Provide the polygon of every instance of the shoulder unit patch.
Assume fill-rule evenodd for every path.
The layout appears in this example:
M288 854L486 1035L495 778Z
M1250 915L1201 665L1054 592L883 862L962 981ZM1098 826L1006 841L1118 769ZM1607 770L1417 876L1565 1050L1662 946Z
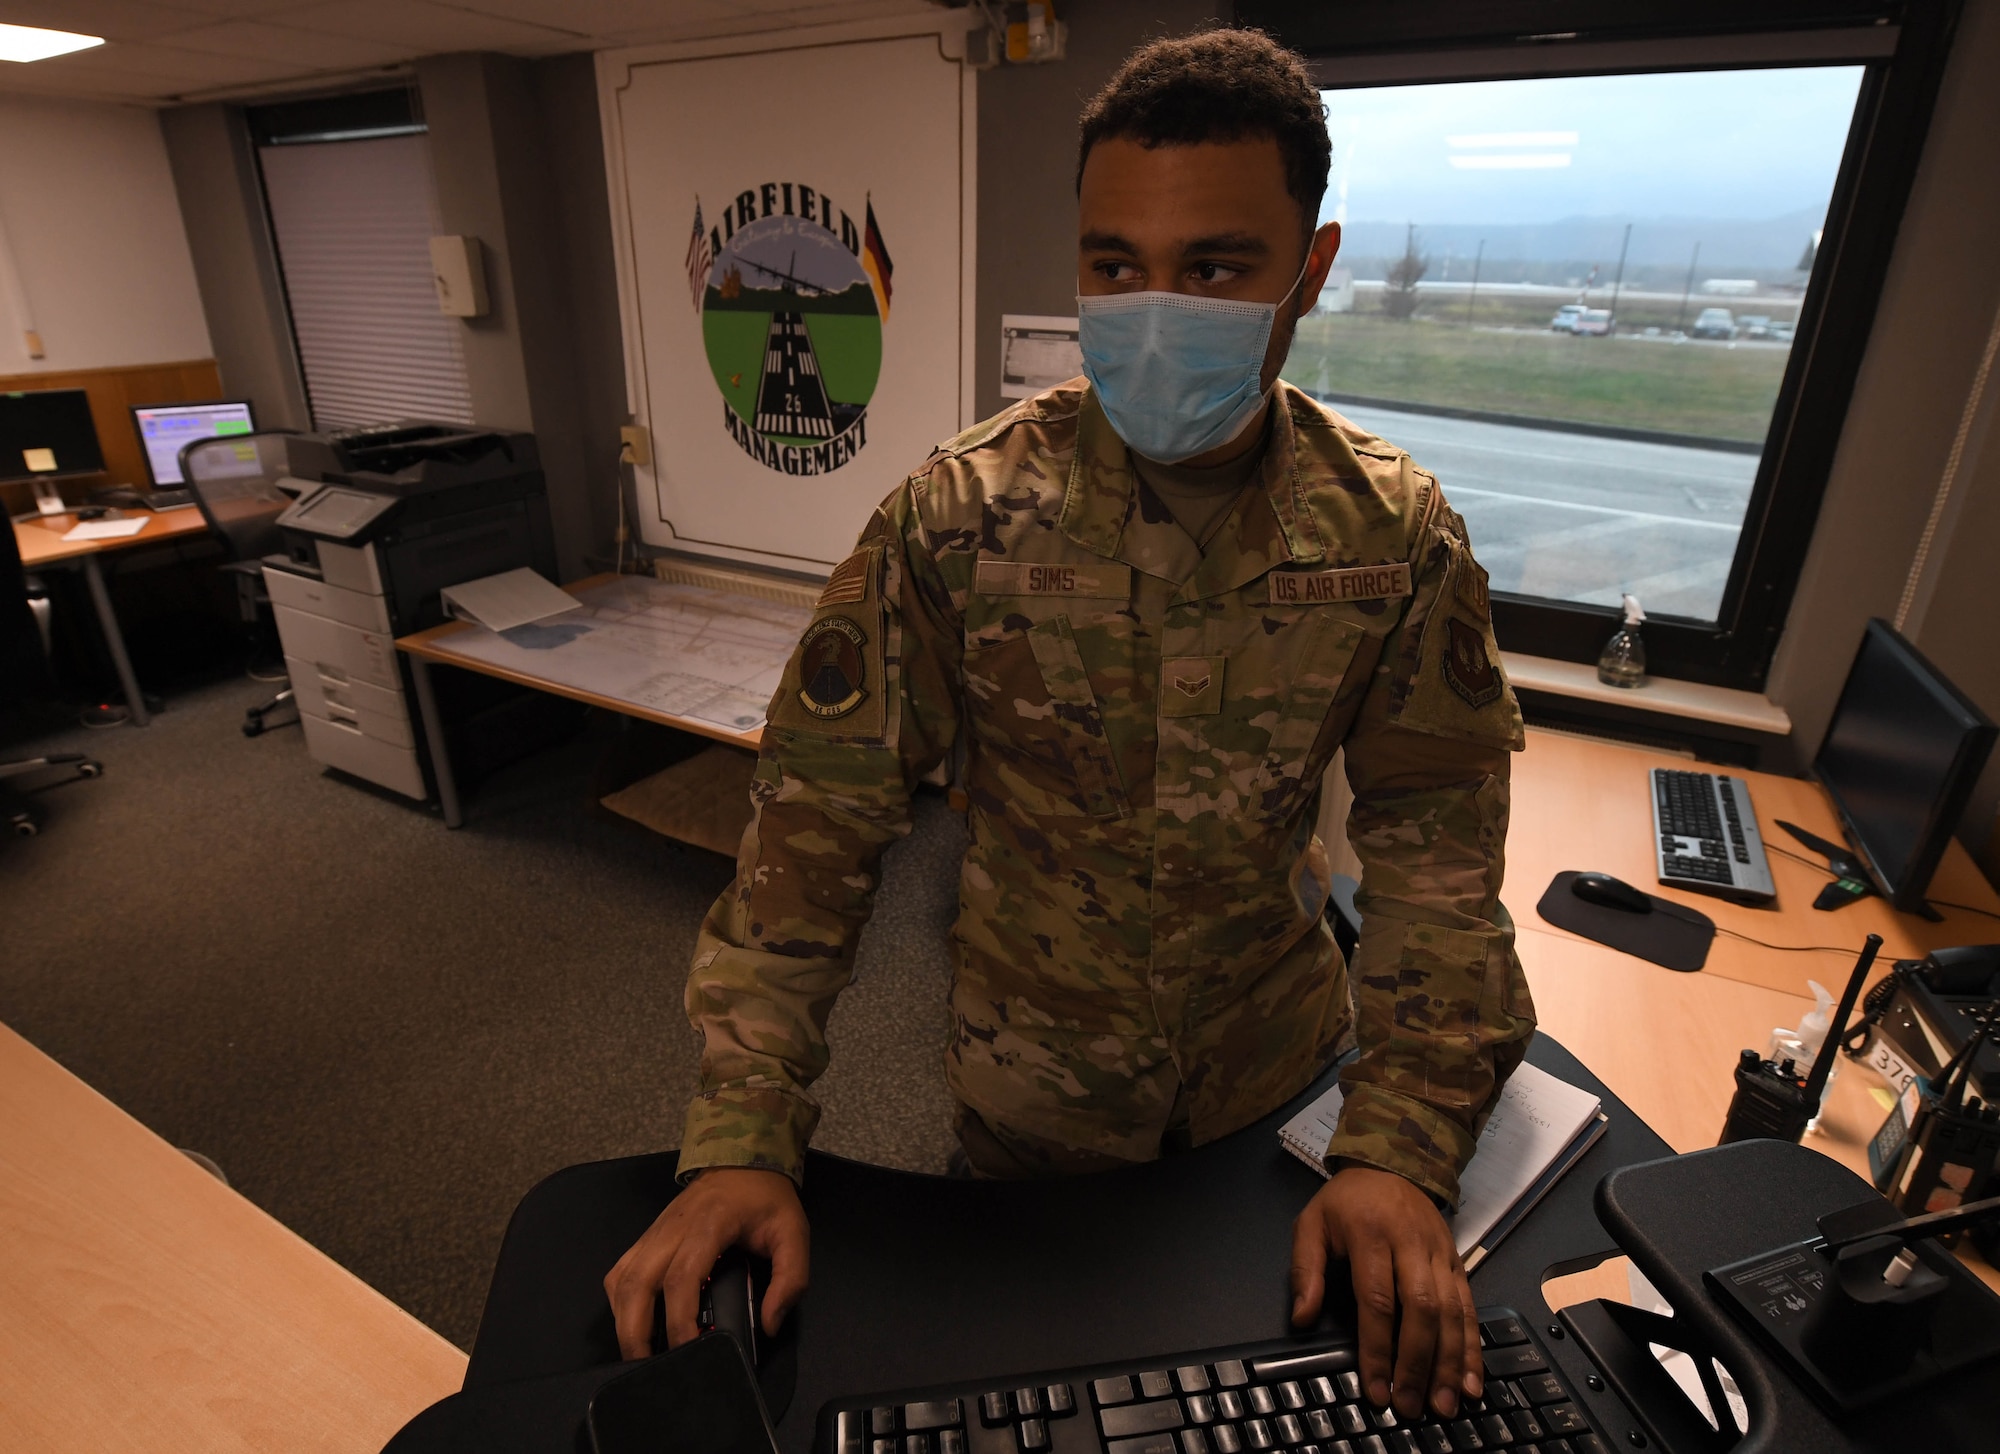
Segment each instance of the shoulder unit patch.
M1447 620L1447 637L1441 663L1441 669L1447 683L1456 694L1476 711L1500 697L1503 688L1500 676L1490 658L1481 631L1453 614Z
M806 711L821 719L841 718L856 708L867 698L865 659L866 632L849 617L834 615L815 622L802 638L798 699Z

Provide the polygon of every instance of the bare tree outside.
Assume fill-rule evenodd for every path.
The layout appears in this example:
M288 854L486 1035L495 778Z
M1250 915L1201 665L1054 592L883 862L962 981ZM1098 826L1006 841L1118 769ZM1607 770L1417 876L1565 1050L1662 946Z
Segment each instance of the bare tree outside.
M1431 259L1419 251L1414 224L1407 229L1405 253L1386 270L1382 305L1383 311L1392 318L1406 320L1412 317L1418 305L1418 284L1428 271Z

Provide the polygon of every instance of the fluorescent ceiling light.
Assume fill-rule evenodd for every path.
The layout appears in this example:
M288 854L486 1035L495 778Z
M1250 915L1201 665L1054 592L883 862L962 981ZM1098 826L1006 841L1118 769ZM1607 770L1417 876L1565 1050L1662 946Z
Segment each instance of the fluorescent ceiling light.
M0 60L26 63L104 45L104 38L57 30L0 23Z
M1580 136L1576 131L1543 131L1476 134L1448 136L1445 140L1453 148L1575 146Z
M1571 155L1567 153L1520 153L1516 154L1453 154L1449 158L1450 165L1456 169L1490 169L1495 170L1567 168L1571 163Z

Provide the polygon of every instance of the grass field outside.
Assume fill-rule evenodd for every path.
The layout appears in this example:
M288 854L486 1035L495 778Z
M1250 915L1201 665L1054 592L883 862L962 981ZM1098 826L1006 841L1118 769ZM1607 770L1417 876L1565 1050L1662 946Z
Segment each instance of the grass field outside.
M1758 443L1765 438L1789 354L1784 346L1675 341L1638 335L1577 338L1521 323L1510 327L1423 316L1406 321L1360 313L1311 315L1301 321L1283 377L1306 390L1517 416Z

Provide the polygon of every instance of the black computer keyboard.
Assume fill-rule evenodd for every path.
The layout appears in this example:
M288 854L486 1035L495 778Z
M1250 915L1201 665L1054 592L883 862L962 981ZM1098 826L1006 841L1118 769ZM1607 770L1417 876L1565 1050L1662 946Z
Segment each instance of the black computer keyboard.
M1406 1421L1389 1409L1375 1409L1362 1397L1354 1344L1266 1344L991 1380L979 1384L832 1400L819 1413L818 1454L1256 1454L1454 1454L1503 1449L1513 1454L1610 1454L1611 1449L1522 1321L1506 1310L1486 1310L1481 1320L1485 1381L1483 1398L1463 1402L1455 1418Z
M145 507L156 511L171 510L194 507L196 503L192 490L183 488L159 488L148 493L141 502Z
M1702 772L1656 768L1651 771L1658 879L1662 884L1749 901L1767 900L1775 895L1775 888L1746 783L1737 778Z

